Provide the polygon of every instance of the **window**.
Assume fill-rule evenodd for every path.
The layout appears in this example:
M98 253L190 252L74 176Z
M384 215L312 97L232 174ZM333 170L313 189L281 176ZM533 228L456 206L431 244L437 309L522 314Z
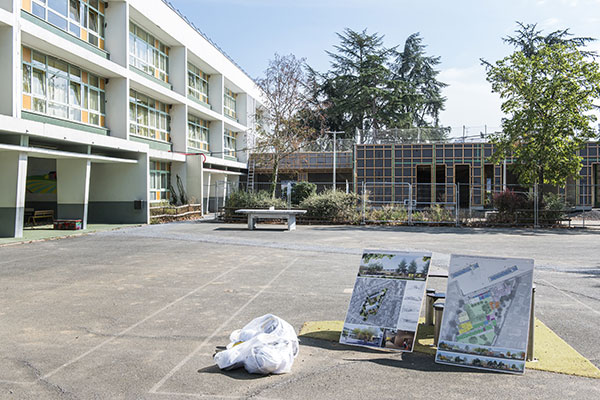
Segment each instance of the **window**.
M224 111L225 115L231 118L236 119L236 98L237 94L226 88L225 87L224 100Z
M31 10L32 14L69 33L99 48L104 49L105 2L96 0L32 0L32 6Z
M236 157L236 151L237 133L227 129L225 129L224 136L224 155L227 156Z
M24 98L23 109L63 119L92 124L98 126L105 126L105 80L97 76L82 70L78 67L28 48L23 47L22 53L23 57L22 69L23 79L22 85Z
M203 120L192 115L188 115L188 147L199 150L209 151L209 121Z
M130 65L148 74L165 82L168 82L168 56L169 48L154 37L133 23L130 23Z
M165 104L148 97L133 90L130 90L130 134L147 137L162 141L169 141L170 121L168 112L169 106Z
M171 164L164 162L150 161L150 201L155 202L170 199L170 192L169 188Z
M208 96L209 84L208 82L209 76L196 67L190 63L188 63L188 94L204 103L208 103Z

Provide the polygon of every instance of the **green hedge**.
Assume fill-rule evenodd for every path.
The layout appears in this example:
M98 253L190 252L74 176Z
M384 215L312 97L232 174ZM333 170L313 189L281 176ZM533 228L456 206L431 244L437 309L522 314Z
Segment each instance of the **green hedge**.
M275 209L286 209L287 205L286 202L278 198L272 198L270 193L266 191L252 192L236 191L231 194L229 198L228 197L225 204L226 212L226 216L229 217L236 215L234 210L247 208L248 209L267 209L270 207L275 207Z
M313 194L300 203L300 208L307 210L307 216L326 220L331 222L348 223L357 223L360 219L360 214L357 209L358 205L359 197L356 193L347 193L340 191L334 191L330 189L320 194Z

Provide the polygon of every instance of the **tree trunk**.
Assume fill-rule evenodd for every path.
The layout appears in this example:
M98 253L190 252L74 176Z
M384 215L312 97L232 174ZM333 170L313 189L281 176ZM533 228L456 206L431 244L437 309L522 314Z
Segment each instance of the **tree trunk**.
M273 169L271 179L271 183L270 188L271 196L274 200L276 194L276 190L278 177L279 159L279 156L276 152L273 155Z

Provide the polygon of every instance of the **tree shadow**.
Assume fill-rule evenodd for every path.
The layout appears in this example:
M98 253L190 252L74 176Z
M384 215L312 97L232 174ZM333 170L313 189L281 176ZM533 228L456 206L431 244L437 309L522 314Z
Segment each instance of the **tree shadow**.
M462 367L436 363L434 360L434 356L422 353L395 352L383 349L372 349L364 347L346 345L324 339L301 336L301 345L316 348L327 351L342 351L346 352L350 351L359 354L366 354L381 355L381 357L373 358L355 358L349 357L343 358L344 361L373 363L381 366L395 368L427 372L455 372L479 374L497 374L501 372L487 370Z

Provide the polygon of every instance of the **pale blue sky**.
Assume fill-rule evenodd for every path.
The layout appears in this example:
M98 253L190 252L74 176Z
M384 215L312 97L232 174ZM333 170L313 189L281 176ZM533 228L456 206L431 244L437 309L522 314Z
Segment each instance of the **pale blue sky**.
M325 52L337 43L336 32L341 32L346 27L356 30L366 29L385 35L386 46L402 45L409 34L420 31L430 54L441 56L440 79L450 85L445 92L448 100L440 122L446 126L452 126L456 134L462 125L467 125L469 135L478 134L487 123L490 132L499 128L501 115L499 98L490 93L490 86L485 80L484 70L479 61L481 57L493 62L509 54L512 50L500 40L517 29L515 21L535 23L546 32L569 27L575 35L600 38L600 0L471 0L467 1L453 0L362 0L171 0L172 4L179 9L226 52L253 77L260 76L275 52L305 57L310 65L321 71L329 68L329 60ZM591 47L600 51L600 43L596 42Z

